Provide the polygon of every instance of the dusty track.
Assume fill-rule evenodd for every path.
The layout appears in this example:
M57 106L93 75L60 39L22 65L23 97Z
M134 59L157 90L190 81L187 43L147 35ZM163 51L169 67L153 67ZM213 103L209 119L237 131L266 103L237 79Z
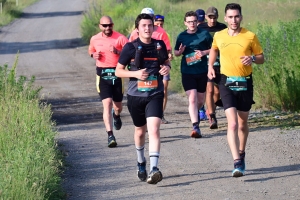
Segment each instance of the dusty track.
M300 141L299 130L283 131L273 127L251 129L246 157L247 169L247 175L240 178L231 178L231 172L233 165L226 139L226 126L223 110L218 110L220 129L212 131L207 128L207 123L201 123L204 138L195 140L189 137L190 123L187 111L187 98L171 93L167 110L165 116L171 123L161 127L162 148L159 166L164 176L163 181L156 185L151 185L137 180L136 173L136 154L133 142L133 127L124 99L123 126L121 130L115 132L119 146L113 149L107 148L107 138L102 119L102 109L94 85L95 71L94 62L87 54L87 47L81 42L79 24L88 1L84 0L43 0L26 9L24 16L9 25L0 29L0 66L7 62L11 66L18 50L20 52L18 75L36 76L36 84L44 87L42 94L45 100L53 105L53 119L57 121L58 134L57 138L62 149L66 155L67 166L64 176L64 186L69 200L90 199L196 199L300 199L299 191L300 175Z

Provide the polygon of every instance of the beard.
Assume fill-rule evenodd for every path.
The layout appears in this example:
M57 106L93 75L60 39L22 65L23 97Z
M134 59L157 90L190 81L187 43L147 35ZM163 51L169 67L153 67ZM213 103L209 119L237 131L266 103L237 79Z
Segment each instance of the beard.
M105 35L109 37L110 36L111 36L113 32L110 28L109 30L105 30L104 33Z

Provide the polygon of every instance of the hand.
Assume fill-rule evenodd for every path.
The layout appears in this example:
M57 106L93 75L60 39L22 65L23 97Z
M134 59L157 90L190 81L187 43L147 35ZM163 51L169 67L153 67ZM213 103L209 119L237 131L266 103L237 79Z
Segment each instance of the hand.
M241 56L240 58L243 65L250 66L252 64L252 60L251 56Z
M182 54L184 51L186 47L185 45L181 44L179 47L179 48L178 52L179 50L179 54Z
M215 78L215 69L214 71L213 67L210 67L209 66L208 71L207 77L211 80L214 78Z
M193 50L195 51L197 55L201 57L206 55L204 51L197 50Z
M115 54L119 54L119 52L115 47L111 45L110 50L111 52Z
M144 69L140 69L142 70L135 71L135 77L138 79L142 80L146 80L148 78L149 74L146 70L146 68Z
M93 58L96 60L100 60L101 58L101 52L100 51L98 52L94 52L93 54Z
M159 73L164 76L169 74L170 70L170 67L167 65L160 65L161 69L160 69Z
M170 51L168 54L168 60L171 61L172 61L173 57L173 55Z

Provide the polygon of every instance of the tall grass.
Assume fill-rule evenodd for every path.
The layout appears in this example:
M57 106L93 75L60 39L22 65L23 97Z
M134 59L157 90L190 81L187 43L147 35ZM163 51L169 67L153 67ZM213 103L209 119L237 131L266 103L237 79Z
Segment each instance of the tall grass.
M56 133L53 128L54 124L51 121L51 110L48 105L40 103L38 98L38 94L41 88L33 87L34 77L29 80L25 77L16 78L16 62L10 71L7 65L0 67L0 175L1 179L0 184L0 199L61 199L62 195L60 185L59 168L61 164L59 153L56 149L56 143L54 139Z
M267 59L266 64L255 67L254 76L256 92L255 97L257 107L288 110L299 110L300 106L296 101L298 90L297 86L298 82L298 46L298 22L293 21L297 19L300 8L300 1L296 0L254 0L250 1L246 0L238 0L233 2L241 4L242 8L243 19L242 26L258 34L264 48ZM111 16L115 24L114 29L126 35L132 31L135 18L141 11L145 7L150 7L154 9L155 13L165 15L165 29L169 34L171 38L171 42L173 46L179 33L186 29L183 22L184 15L187 11L194 10L201 8L205 10L211 6L217 7L219 11L219 21L224 23L224 10L225 6L230 1L216 0L169 0L165 1L155 0L149 1L143 0L139 1L131 0L114 0L110 1L100 0L94 0L86 14L82 26L83 38L88 43L91 36L100 31L98 27L100 17L104 15ZM180 57L175 58L172 62L171 79L170 86L172 91L183 92L180 76L181 76L179 68L180 64ZM279 55L285 55L288 57L283 57ZM268 49L268 44L271 49ZM262 77L264 75L269 77ZM277 24L281 21L280 25Z
M2 13L0 13L0 27L8 24L15 19L20 17L24 8L39 0L0 0L0 4L2 1Z

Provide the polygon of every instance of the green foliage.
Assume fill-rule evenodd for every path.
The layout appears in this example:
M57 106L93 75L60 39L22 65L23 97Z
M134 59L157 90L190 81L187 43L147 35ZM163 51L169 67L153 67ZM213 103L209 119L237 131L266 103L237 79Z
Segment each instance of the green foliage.
M254 66L255 97L261 106L267 108L273 108L288 111L296 111L300 110L300 101L297 100L300 98L300 90L299 86L300 82L300 68L299 59L300 54L299 50L300 40L300 19L290 22L280 22L277 29L268 25L259 24L260 29L257 34L264 49L265 59L265 63L261 66Z
M0 175L1 179L0 184L0 199L62 199L63 194L60 185L61 179L59 176L61 164L61 158L56 146L54 138L57 132L53 131L54 125L51 120L51 111L50 106L40 102L38 98L38 94L41 88L36 88L33 86L34 78L28 80L24 77L16 78L16 69L17 61L10 71L7 65L0 67Z

